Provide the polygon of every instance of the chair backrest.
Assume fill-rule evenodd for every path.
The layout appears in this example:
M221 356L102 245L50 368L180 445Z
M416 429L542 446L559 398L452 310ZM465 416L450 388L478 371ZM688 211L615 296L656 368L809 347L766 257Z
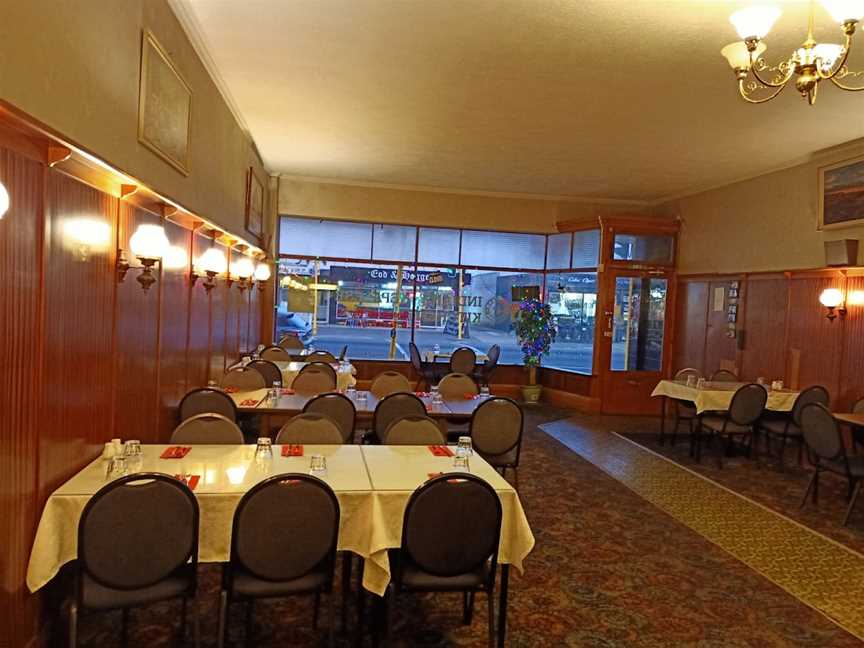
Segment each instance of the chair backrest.
M215 413L220 414L233 421L237 420L237 410L233 399L220 389L210 388L198 388L190 391L181 399L178 409L180 422L192 416L203 413Z
M412 366L415 371L418 375L418 377L422 375L422 358L418 348L414 342L409 342L409 355Z
M733 372L729 370L725 369L721 369L715 372L710 376L710 381L715 382L738 382L738 376Z
M864 396L855 402L852 407L852 413L864 413Z
M190 417L179 424L172 433L170 444L209 444L213 445L230 444L240 445L244 443L244 438L241 430L235 422L219 414L205 413Z
M348 346L346 343L341 349L338 358L339 362L345 360L347 355L348 350Z
M307 360L307 363L301 368L300 373L315 369L325 372L332 377L335 385L337 378L337 372L330 363L320 361Z
M188 487L171 476L161 473L137 473L112 481L95 493L85 505L78 524L78 566L99 584L116 589L129 590L149 587L165 579L191 561L193 570L197 564L199 512L197 500Z
M339 427L343 442L349 443L353 440L356 416L356 409L354 403L343 394L335 393L325 393L317 396L308 401L303 409L303 413L323 414L333 420Z
M278 346L287 351L303 349L305 346L297 335L287 334L278 341Z
M753 383L749 383L738 388L732 398L729 408L729 417L731 421L740 425L751 425L762 415L767 399L767 391L764 386Z
M340 516L339 503L332 490L324 481L306 474L286 473L271 477L257 484L242 497L234 513L231 546L231 562L240 566L258 578L271 581L286 581L298 578L316 569L325 568L332 573L335 557Z
M302 413L293 417L281 427L276 439L276 444L342 445L343 441L343 435L335 421L326 415L317 413Z
M267 386L264 376L256 369L243 366L233 368L224 375L219 383L222 388L233 388L244 391L262 389Z
M453 351L451 355L449 367L450 373L473 374L476 363L476 354L471 348L465 347L460 347Z
M452 576L477 571L491 559L493 579L500 536L502 509L499 497L489 484L474 475L459 473L458 477L443 475L429 480L412 494L405 509L402 538L402 548L412 562L422 570L438 576Z
M272 361L282 361L287 362L291 361L291 354L283 348L279 346L270 346L261 351L261 359Z
M683 368L676 372L674 376L674 380L685 380L689 377L692 376L698 379L698 378L702 377L701 373L698 369L692 368Z
M317 350L307 355L306 360L309 362L334 363L334 365L337 361L336 357L329 351Z
M512 399L496 396L486 400L475 409L470 422L470 434L474 448L482 455L489 456L503 455L517 448L516 462L518 460L518 451L520 447L523 429L523 413L520 407Z
M376 406L373 416L373 423L372 427L375 434L382 443L386 443L386 433L392 423L407 416L426 416L426 409L424 403L414 393L396 393L381 399Z
M836 420L830 412L824 405L817 403L809 403L802 408L800 417L802 434L805 442L810 450L815 454L818 459L830 461L845 458L845 448L842 434Z
M270 388L277 381L281 383L283 379L282 373L278 366L272 362L267 360L253 360L246 365L247 368L252 369L259 372L265 380L265 385Z
M501 349L500 345L494 344L489 349L487 353L487 358L484 364L484 368L487 372L491 372L498 365Z
M472 378L467 375L459 373L450 373L442 378L438 385L439 392L444 399L459 399L463 398L467 395L475 395L479 393L478 387Z
M321 363L316 363L305 366L294 379L291 386L294 391L301 394L320 394L325 392L334 391L336 388L336 377L335 373L329 365L324 365Z
M370 387L370 392L380 399L391 394L401 392L412 392L411 385L406 376L394 371L386 371L377 375L373 380Z
M792 410L792 419L795 424L800 427L800 415L802 410L807 404L814 403L818 403L828 407L830 400L830 396L828 391L825 387L816 385L809 387L801 391L796 398Z
M409 416L393 421L385 433L385 443L389 445L443 445L446 440L441 430L436 422L427 416Z

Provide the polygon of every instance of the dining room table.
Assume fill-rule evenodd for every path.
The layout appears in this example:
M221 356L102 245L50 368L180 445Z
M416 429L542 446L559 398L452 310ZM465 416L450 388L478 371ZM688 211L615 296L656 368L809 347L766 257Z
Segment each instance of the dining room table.
M277 365L282 374L282 385L286 388L290 388L296 378L305 366L311 363L300 361L284 361L278 360L272 362ZM356 368L349 363L345 362L330 364L336 372L337 382L337 389L343 390L356 385Z
M864 412L858 413L833 413L834 418L840 423L848 427L851 433L854 446L864 446Z

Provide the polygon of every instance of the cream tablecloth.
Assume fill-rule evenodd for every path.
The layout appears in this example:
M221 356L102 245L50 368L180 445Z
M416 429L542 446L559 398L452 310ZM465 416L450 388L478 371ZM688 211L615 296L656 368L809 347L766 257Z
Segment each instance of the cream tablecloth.
M384 593L390 578L387 549L400 546L404 508L411 491L428 478L428 473L451 470L452 459L435 457L424 447L305 446L303 457L280 457L280 446L275 446L272 464L259 465L254 459L254 446L195 446L184 459L159 459L166 445L144 446L144 456L140 470L179 474L196 474L202 477L195 491L200 508L199 559L203 562L226 562L230 556L230 534L234 511L242 495L255 484L273 474L308 471L310 454L318 453L327 456L328 472L323 478L334 490L341 508L338 549L351 551L366 559L363 582L366 589L380 595ZM27 586L35 592L53 578L62 566L77 557L77 526L83 508L94 493L107 483L104 463L100 459L93 462L51 495L42 514L31 553L27 574ZM512 564L522 571L522 561L533 548L534 540L517 494L485 461L477 457L472 459L471 471L490 482L501 497L504 515L500 545L499 562Z
M282 381L283 387L290 388L294 380L304 366L309 363L299 362L276 361L275 364L280 368L283 377ZM354 366L349 364L344 368L334 365L337 372L337 389L344 391L347 387L356 385L356 379L353 377L357 374Z
M690 401L695 404L697 413L708 411L724 411L728 409L735 391L745 383L731 382L706 382L702 389L686 385L685 381L661 380L652 392L651 396L664 396L675 399ZM799 392L791 390L769 390L766 409L776 411L791 411L796 398Z

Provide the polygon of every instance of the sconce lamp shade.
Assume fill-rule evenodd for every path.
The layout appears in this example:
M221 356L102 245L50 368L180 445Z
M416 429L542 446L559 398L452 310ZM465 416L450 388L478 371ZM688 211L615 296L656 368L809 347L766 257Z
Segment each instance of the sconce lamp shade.
M211 247L205 251L203 255L199 258L198 263L200 269L207 273L220 274L225 273L227 269L227 260L224 252L216 247Z
M100 248L108 245L111 235L111 228L108 223L100 220L88 218L74 218L65 221L63 228L64 236L75 244Z
M231 264L231 275L240 279L248 279L252 277L255 269L251 259L244 256L237 261Z
M10 202L8 191L5 187L1 181L0 183L0 218L2 218L8 210Z
M138 257L144 259L159 259L166 255L171 243L168 240L163 227L161 225L147 224L141 224L130 238L130 248L133 254Z
M843 293L838 289L834 288L824 289L819 298L820 303L827 308L835 308L839 306L843 303Z
M177 246L170 246L166 251L162 263L164 268L169 269L177 269L186 268L188 261L187 252L183 247Z
M271 272L270 267L267 263L262 262L257 265L254 272L254 276L255 280L261 282L265 282L269 280L271 276Z

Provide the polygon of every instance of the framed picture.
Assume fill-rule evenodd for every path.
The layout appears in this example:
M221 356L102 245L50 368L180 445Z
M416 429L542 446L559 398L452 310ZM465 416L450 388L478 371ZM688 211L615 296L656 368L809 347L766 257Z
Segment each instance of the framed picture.
M264 234L264 184L257 175L253 167L250 166L247 175L246 200L246 218L245 223L247 231L260 239Z
M819 168L819 194L820 198L819 221L820 229L838 228L864 224L864 156Z
M192 91L164 49L149 30L143 30L139 92L138 140L144 145L185 175L189 174L189 157Z

